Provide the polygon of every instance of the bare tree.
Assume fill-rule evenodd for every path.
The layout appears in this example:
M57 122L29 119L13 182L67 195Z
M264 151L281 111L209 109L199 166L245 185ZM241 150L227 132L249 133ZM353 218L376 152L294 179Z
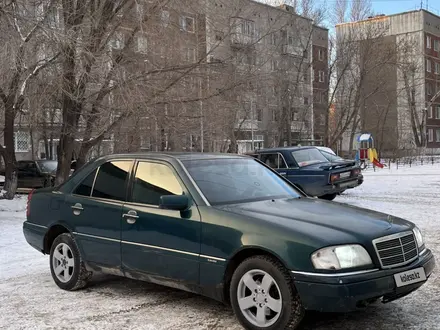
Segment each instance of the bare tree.
M0 96L4 109L4 146L0 146L0 150L5 162L5 182L3 198L12 199L15 194L17 186L17 180L16 159L14 141L14 123L17 116L22 110L29 86L38 74L50 65L55 62L59 54L46 53L40 59L35 56L33 45L41 41L44 36L41 32L41 28L49 16L54 1L49 1L45 3L41 1L12 1L3 1L0 5L0 23L3 28L2 33L2 52L1 56L2 68L7 69L1 74Z

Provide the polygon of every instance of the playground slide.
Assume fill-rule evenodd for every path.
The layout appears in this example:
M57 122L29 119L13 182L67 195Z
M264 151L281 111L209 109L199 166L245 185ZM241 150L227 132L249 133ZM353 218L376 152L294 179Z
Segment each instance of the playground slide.
M384 164L380 163L377 159L378 158L376 149L372 148L370 148L368 153L369 155L369 159L371 163L375 165L375 166L380 168L384 168Z

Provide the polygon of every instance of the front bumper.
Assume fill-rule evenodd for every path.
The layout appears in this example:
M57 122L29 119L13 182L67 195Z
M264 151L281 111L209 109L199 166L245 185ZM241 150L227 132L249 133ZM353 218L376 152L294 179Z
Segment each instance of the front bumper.
M422 267L425 269L426 276L427 280L435 267L435 258L429 249L425 249L416 261L407 266L393 269L348 273L339 275L333 274L326 274L308 273L292 271L292 274L296 288L305 309L323 312L347 312L354 311L366 306L370 302L381 298L384 303L392 301L403 297L416 290L423 285L427 281L419 282L414 284L401 287L397 287L394 278L394 274Z

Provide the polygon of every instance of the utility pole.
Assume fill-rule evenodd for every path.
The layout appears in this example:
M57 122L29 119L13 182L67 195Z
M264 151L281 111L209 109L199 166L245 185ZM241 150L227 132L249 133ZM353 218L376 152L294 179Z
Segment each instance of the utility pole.
M251 110L251 140L252 138L251 150L253 153L254 149L254 115L253 104L253 100L251 96L250 106Z
M199 100L200 108L200 133L201 151L203 154L204 150L204 129L203 110L202 89L202 79L200 76L199 83L199 94L200 102Z

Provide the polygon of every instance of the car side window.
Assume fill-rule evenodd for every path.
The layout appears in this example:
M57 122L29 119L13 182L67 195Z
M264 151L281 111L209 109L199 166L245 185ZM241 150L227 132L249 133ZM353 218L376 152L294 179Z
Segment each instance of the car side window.
M261 161L265 163L267 165L274 169L286 169L287 167L283 157L278 153L274 153L272 154L262 154L261 157Z
M73 192L73 194L83 196L87 196L87 197L91 196L91 193L97 170L96 168L95 170L90 173L76 188Z
M100 166L95 182L93 189L92 196L93 197L103 198L107 199L125 201L126 189L126 180L131 167L132 163L131 161L113 161L104 164Z
M183 189L174 173L170 167L163 164L144 162L139 162L137 167L132 191L131 202L157 206L160 204L160 197L166 195L183 195Z

